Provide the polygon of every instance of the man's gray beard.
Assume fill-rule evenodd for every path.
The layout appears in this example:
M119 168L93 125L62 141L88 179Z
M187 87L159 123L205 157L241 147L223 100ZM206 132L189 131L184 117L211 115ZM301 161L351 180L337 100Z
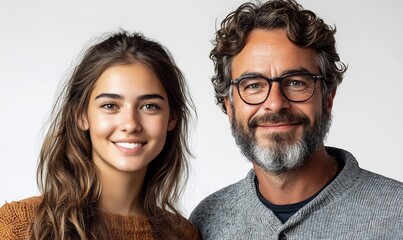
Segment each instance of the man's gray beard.
M268 114L264 117L258 119L299 119L303 124L303 131L301 140L290 144L290 141L295 141L293 132L273 134L269 134L265 137L272 142L272 146L260 146L257 142L255 132L256 128L254 125L260 120L251 121L247 127L243 127L240 123L235 120L235 111L233 110L232 122L231 124L232 132L237 144L247 159L261 167L265 171L279 174L287 172L302 166L317 149L322 146L331 125L331 115L325 106L323 106L322 119L315 119L314 127L310 127L310 119L305 115L299 115L295 116L288 112L283 112L276 114Z

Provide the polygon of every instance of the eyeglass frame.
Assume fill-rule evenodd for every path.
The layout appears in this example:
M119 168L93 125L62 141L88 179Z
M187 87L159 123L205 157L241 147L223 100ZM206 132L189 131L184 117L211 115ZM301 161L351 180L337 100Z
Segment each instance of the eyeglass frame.
M259 105L266 101L270 93L270 91L272 87L271 83L276 82L278 82L280 91L283 97L287 99L288 101L298 103L308 101L313 96L315 91L315 87L317 80L324 80L324 77L320 74L315 74L307 72L295 72L291 73L285 74L279 77L268 78L259 74L247 74L231 80L231 84L232 84L236 85L239 96L242 100L245 103L249 105ZM305 100L295 101L288 98L284 92L282 84L282 81L286 78L295 75L304 75L312 77L314 81L314 88L310 97ZM269 85L269 89L266 96L261 102L257 103L249 103L245 101L241 94L239 90L239 83L244 79L249 78L251 77L258 77L263 79L267 81Z

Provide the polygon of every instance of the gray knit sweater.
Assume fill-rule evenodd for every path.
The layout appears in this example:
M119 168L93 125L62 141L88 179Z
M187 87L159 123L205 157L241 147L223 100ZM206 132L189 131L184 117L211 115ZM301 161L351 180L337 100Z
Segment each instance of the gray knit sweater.
M328 153L346 164L335 180L325 188L310 202L302 208L288 220L284 224L258 199L254 182L255 174L253 170L249 172L246 178L211 195L202 201L191 214L190 221L197 226L201 233L203 239L223 240L228 239L251 239L255 240L264 239L398 239L403 240L403 183L399 182L359 168L357 161L349 152L339 149L327 147Z

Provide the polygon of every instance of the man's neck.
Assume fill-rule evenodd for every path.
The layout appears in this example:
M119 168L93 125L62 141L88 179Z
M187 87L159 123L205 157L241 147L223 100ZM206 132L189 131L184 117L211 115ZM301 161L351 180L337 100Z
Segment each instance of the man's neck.
M266 171L254 163L254 167L259 183L259 190L262 196L271 203L274 204L280 205L297 203L307 199L322 189L335 175L338 169L337 161L327 153L324 147L322 147L316 151L304 165L294 170L284 173L278 174Z

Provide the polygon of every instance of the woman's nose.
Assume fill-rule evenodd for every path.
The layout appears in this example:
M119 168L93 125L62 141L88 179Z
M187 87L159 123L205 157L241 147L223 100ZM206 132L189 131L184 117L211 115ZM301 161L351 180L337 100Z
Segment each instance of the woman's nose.
M127 111L122 111L121 127L122 131L129 133L131 133L136 132L141 130L141 124L139 120L139 115L136 111L132 110L125 110Z

